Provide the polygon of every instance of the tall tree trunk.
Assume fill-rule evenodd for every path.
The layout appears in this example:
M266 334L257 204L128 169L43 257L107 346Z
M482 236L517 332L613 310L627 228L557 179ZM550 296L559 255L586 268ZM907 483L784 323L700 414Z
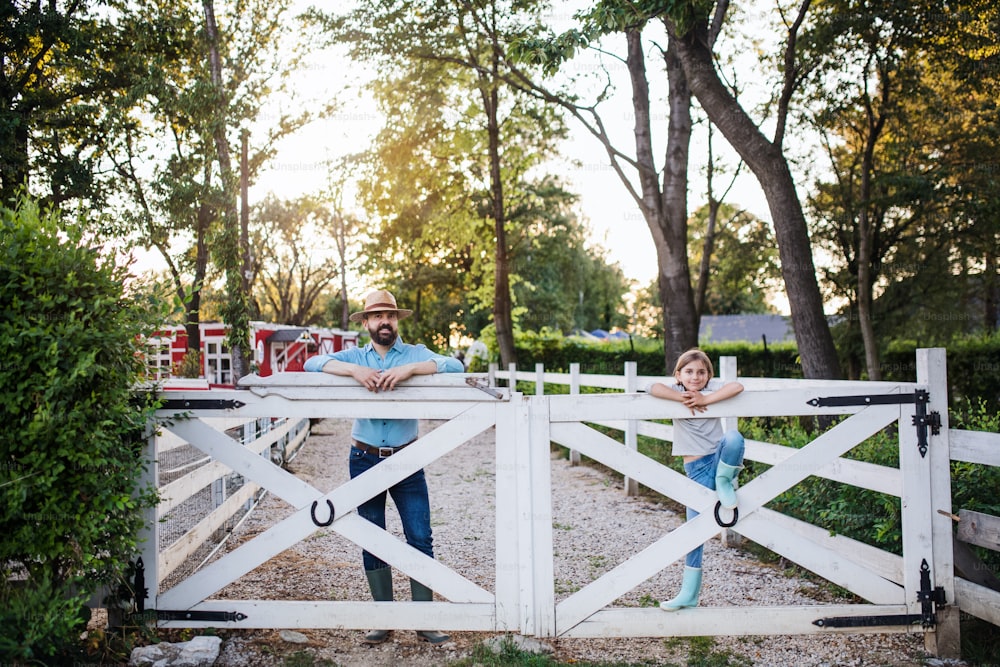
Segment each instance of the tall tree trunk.
M490 169L491 193L491 203L496 242L495 275L493 315L501 363L504 368L516 362L517 358L513 335L512 306L509 272L508 245L506 239L506 223L500 152L500 132L498 118L499 95L498 90L499 79L497 58L494 54L491 77L481 77L480 83L484 109L487 119L488 146Z
M865 353L868 378L874 381L882 380L878 346L874 325L874 299L873 290L877 272L874 267L875 253L875 236L878 225L874 218L873 189L872 180L875 168L875 150L886 121L885 114L892 88L887 75L880 67L879 72L882 113L877 112L868 93L868 84L864 86L865 94L863 98L867 128L867 135L861 164L860 205L858 220L857 280L859 321ZM869 61L876 60L872 54Z
M715 68L712 53L708 46L706 25L699 25L677 39L677 48L692 92L708 116L754 173L764 192L774 225L785 286L790 305L793 325L805 378L840 378L838 357L823 309L806 222L787 162L778 143L772 143L763 135L723 83Z
M193 283L189 297L185 300L185 296L181 291L180 298L187 301L185 327L187 335L187 354L195 354L200 355L201 348L200 327L200 310L202 291L207 272L209 253L207 245L207 233L214 211L207 204L202 203L198 209L195 225L195 258Z
M695 313L687 250L687 170L691 128L690 95L683 69L669 43L665 58L668 74L670 111L662 190L659 183L652 148L649 94L640 28L626 30L627 48L627 64L631 81L636 157L641 193L640 206L656 247L659 270L658 286L664 316L664 361L667 372L671 371L676 360L683 352L697 345L697 318Z
M874 281L873 265L874 226L871 217L871 185L876 134L870 130L862 162L860 201L861 206L858 217L857 281L856 283L859 323L865 353L866 365L869 380L878 381L882 380L877 340L875 335L873 319L873 285Z
M721 203L714 195L714 172L715 168L712 138L712 126L709 122L707 148L708 156L706 168L706 191L709 209L703 241L702 253L695 296L695 302L696 316L700 325L700 319L705 311L706 299L710 275L711 258L714 252L714 243L719 210Z
M249 373L250 352L249 334L249 320L246 306L247 294L243 288L242 254L239 244L239 234L235 228L238 224L237 194L234 190L235 182L226 131L228 114L225 92L222 83L221 58L219 51L219 39L213 0L202 0L209 46L209 59L212 85L216 93L215 103L217 112L213 134L220 170L225 201L225 213L222 224L226 227L223 243L226 247L222 249L226 256L225 266L227 287L229 301L227 323L230 328L228 339L232 361L233 383Z

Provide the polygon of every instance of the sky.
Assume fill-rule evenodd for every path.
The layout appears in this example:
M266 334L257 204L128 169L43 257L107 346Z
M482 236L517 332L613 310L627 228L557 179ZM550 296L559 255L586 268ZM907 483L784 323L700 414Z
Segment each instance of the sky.
M302 74L301 88L313 96L331 95L342 102L342 110L283 141L271 168L262 173L251 191L251 200L258 200L270 191L286 199L322 189L327 181L326 161L366 149L383 121L373 101L363 87L369 75L361 63L344 63L345 55L327 52L316 56ZM649 230L633 199L612 169L603 146L574 119L569 119L570 137L563 148L564 158L550 165L550 171L566 177L570 189L580 195L579 211L592 229L592 245L606 249L608 260L619 263L627 277L644 286L657 278L657 260ZM602 62L611 69L619 89L601 108L603 118L616 144L632 152L634 145L632 134L631 92L624 64L606 56ZM759 187L745 167L727 200L765 219L770 219ZM691 149L692 156L690 206L691 212L704 203L704 179L700 172L708 149L704 129L696 129ZM650 52L647 63L652 94L665 96L665 77L659 57ZM564 67L572 72L594 73L599 65L596 54L583 53ZM574 25L571 10L548 16L552 28L558 32ZM654 113L654 137L665 141L666 113ZM726 152L725 143L718 134L715 140L715 153ZM735 156L725 157L731 169L737 163ZM658 166L662 165L663 146L656 154ZM619 44L606 44L607 48L617 48ZM624 37L616 39L624 46Z

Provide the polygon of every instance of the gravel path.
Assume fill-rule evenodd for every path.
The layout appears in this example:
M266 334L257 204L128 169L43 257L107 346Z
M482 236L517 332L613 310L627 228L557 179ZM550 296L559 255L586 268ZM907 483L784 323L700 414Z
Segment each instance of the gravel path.
M650 497L625 497L620 479L596 467L574 466L555 454L552 464L555 590L559 601L683 522L683 513ZM494 443L491 429L428 467L436 557L487 589L493 589L494 551ZM398 631L387 643L373 648L360 643L362 631L304 630L299 635L276 631L228 631L217 666L282 665L295 653L306 652L320 665L323 659L342 666L437 666L469 655L474 646L492 636L486 633L455 632L451 642L437 648L418 642L412 632ZM217 597L279 599L369 599L358 547L332 532L322 530L225 588ZM923 654L920 635L849 635L715 638L711 651L734 655L732 664L771 666L921 665ZM739 549L726 548L714 539L705 546L706 577L700 604L708 606L749 606L807 604L832 600L827 589L807 580L788 576ZM696 644L688 639L546 639L558 660L670 665L685 665ZM347 459L350 423L341 419L320 421L288 469L323 491L331 490L348 480ZM615 606L649 606L674 595L679 585L682 563L675 563L615 602ZM292 512L287 504L269 494L222 551L233 549ZM409 599L407 578L394 576L396 599ZM389 531L402 534L394 511L389 511ZM726 581L715 573L730 572ZM422 424L425 432L436 424Z

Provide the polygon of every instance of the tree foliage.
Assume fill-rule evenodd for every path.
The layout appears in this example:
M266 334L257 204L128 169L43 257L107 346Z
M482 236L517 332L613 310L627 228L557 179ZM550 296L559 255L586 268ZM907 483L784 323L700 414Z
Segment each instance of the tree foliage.
M714 248L709 261L710 268L708 273L711 277L706 291L705 308L701 314L722 315L734 315L746 313L768 313L774 311L768 302L768 296L780 287L780 269L772 231L768 224L748 212L723 203L718 210L719 226L715 233ZM707 205L695 211L688 223L693 262L701 262L709 211Z
M142 337L152 333L165 314L140 294L125 288L130 276L109 257L104 257L78 233L25 199L16 209L0 209L0 349L4 360L0 367L0 419L5 427L0 443L0 641L0 655L16 660L45 659L79 637L79 610L99 584L117 585L136 552L136 540L143 523L142 510L155 504L155 491L138 488L139 478L146 463L141 457L152 407L146 400L137 401L133 391L144 370Z
M822 135L833 177L817 182L811 200L817 240L836 260L827 277L832 290L846 302L841 351L853 370L861 338L868 377L879 380L883 342L894 336L918 336L929 342L946 340L951 334L978 328L993 329L996 318L996 215L997 186L995 178L983 177L982 160L998 149L996 124L987 120L995 107L998 78L986 76L974 88L961 83L952 35L966 33L977 20L975 13L934 14L930 6L922 3L886 3L873 7L833 1L816 4L816 25L805 32L803 50L813 69L808 80L810 120Z
M271 322L293 325L319 325L324 319L323 306L339 286L343 262L336 245L338 236L349 222L344 220L343 214L332 209L331 204L312 197L305 197L292 201L281 201L272 196L255 206L255 223L252 230L254 257L254 315Z

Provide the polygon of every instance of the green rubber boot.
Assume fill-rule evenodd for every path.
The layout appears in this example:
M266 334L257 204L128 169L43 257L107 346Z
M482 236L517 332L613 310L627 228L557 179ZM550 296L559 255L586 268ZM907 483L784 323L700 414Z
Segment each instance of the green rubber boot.
M683 574L681 590L677 596L671 600L660 603L660 608L666 611L676 611L685 608L694 607L698 605L702 580L702 569L685 566Z
M732 466L721 461L719 461L715 479L715 485L717 494L722 507L729 509L737 507L736 490L734 484L736 477L743 466Z
M393 601L392 577L391 568L386 567L378 569L365 571L374 601ZM364 642L370 644L379 644L385 642L391 634L392 630L379 629L371 631L365 635Z
M412 601L433 601L433 592L430 588L411 578L410 581ZM428 642L433 645L442 644L450 640L450 636L436 631L417 631L416 633L419 640Z

